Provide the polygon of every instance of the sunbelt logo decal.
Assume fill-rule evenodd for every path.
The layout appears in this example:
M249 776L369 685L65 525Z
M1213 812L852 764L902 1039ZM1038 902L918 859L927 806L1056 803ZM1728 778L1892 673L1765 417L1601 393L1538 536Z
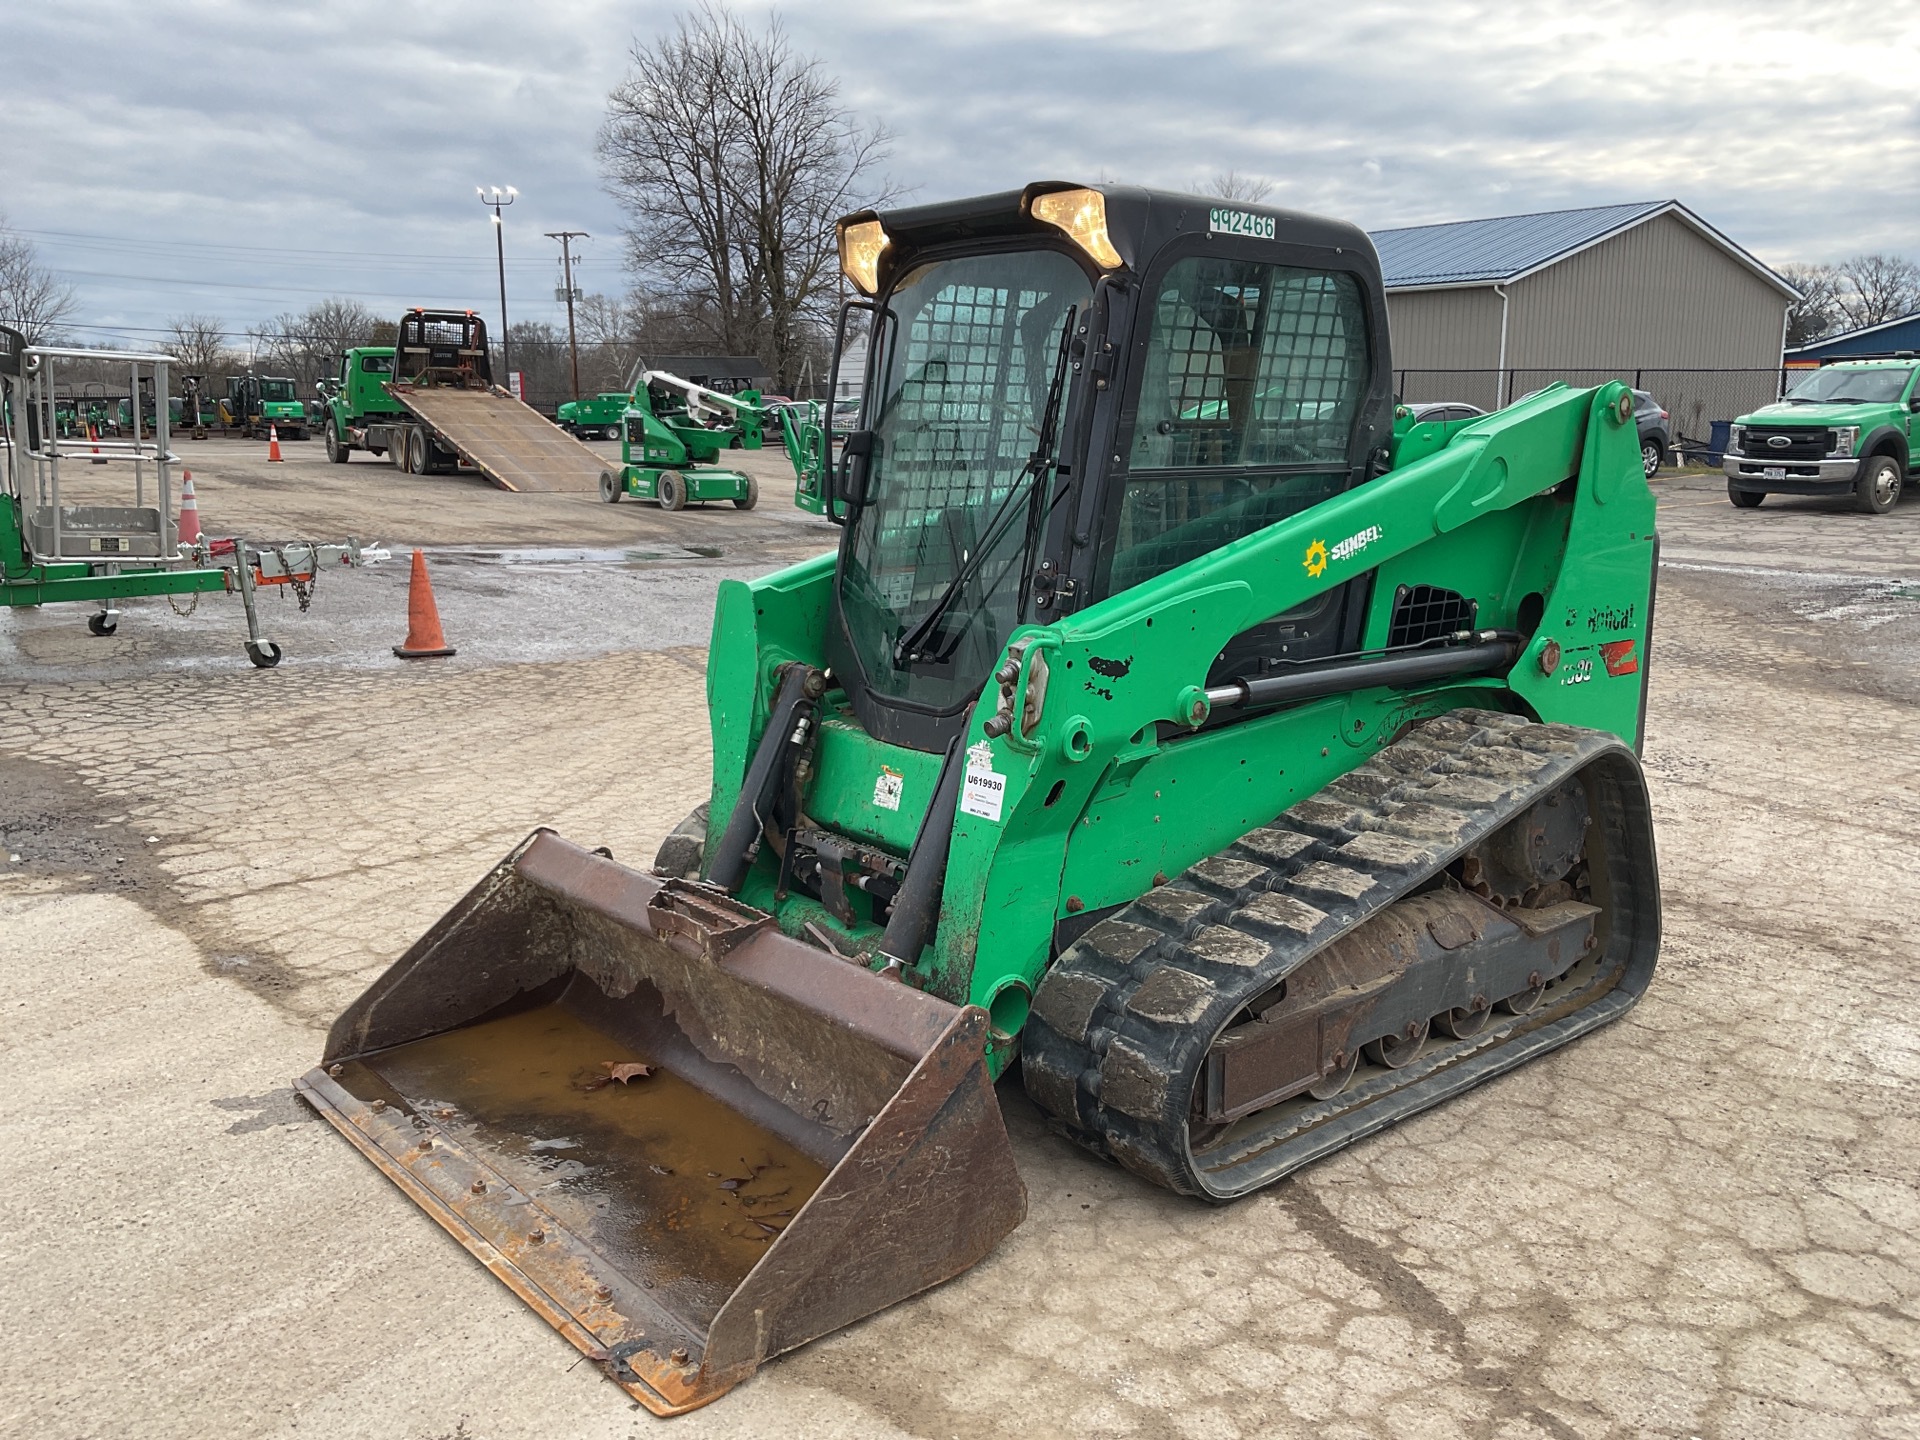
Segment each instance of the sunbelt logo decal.
M1324 541L1317 538L1306 547L1303 564L1310 577L1318 578L1326 572L1330 561L1345 561L1384 537L1381 527L1375 524L1330 546Z

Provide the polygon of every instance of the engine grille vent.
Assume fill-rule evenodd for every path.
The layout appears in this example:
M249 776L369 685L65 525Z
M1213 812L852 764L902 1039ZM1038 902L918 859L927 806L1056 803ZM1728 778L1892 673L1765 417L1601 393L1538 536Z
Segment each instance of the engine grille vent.
M1396 594L1388 641L1389 648L1421 644L1463 630L1476 628L1477 603L1452 590L1424 585L1400 587Z
M1803 427L1774 427L1748 426L1746 430L1743 445L1744 456L1751 461L1796 461L1817 460L1827 455L1834 446L1834 435L1830 429L1815 429ZM1787 443L1778 446L1771 442L1783 438Z

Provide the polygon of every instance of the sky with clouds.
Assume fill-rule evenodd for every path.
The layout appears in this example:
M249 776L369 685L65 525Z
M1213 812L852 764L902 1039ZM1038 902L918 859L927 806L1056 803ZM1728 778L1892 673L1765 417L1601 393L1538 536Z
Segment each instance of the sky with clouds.
M1033 178L1104 178L1181 188L1228 169L1273 181L1272 202L1382 227L1625 201L1677 198L1766 261L1829 260L1876 248L1920 258L1920 5L1853 0L1616 0L1613 4L1246 0L800 0L778 11L798 46L834 68L849 106L895 132L888 174L924 201L1013 187ZM514 320L559 318L557 229L591 231L579 283L591 291L621 289L619 211L600 186L593 146L608 92L683 6L646 0L333 0L301 6L254 0L97 0L30 7L17 0L0 10L0 210L77 289L81 338L135 337L189 310L222 318L233 330L334 294L357 297L382 314L420 303L497 309L492 227L474 185L516 185L521 197L505 217L510 314Z

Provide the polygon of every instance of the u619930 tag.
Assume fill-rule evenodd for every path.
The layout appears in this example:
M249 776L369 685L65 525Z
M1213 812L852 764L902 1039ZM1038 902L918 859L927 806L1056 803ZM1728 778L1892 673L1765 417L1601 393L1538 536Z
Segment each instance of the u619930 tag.
M963 781L959 807L962 813L997 822L1001 820L1006 786L1006 776L992 769L991 748L982 742L970 748Z

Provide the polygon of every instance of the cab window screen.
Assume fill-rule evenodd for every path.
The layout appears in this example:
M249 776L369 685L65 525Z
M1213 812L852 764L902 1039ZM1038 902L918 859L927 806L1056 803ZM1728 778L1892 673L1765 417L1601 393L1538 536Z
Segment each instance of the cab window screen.
M360 361L363 373L382 374L391 374L393 370L393 356L363 356Z
M1345 486L1355 417L1368 389L1369 371L1365 314L1359 285L1350 274L1192 256L1175 264L1161 282L1152 321L1127 477L1123 485L1108 593L1125 589L1327 498Z

